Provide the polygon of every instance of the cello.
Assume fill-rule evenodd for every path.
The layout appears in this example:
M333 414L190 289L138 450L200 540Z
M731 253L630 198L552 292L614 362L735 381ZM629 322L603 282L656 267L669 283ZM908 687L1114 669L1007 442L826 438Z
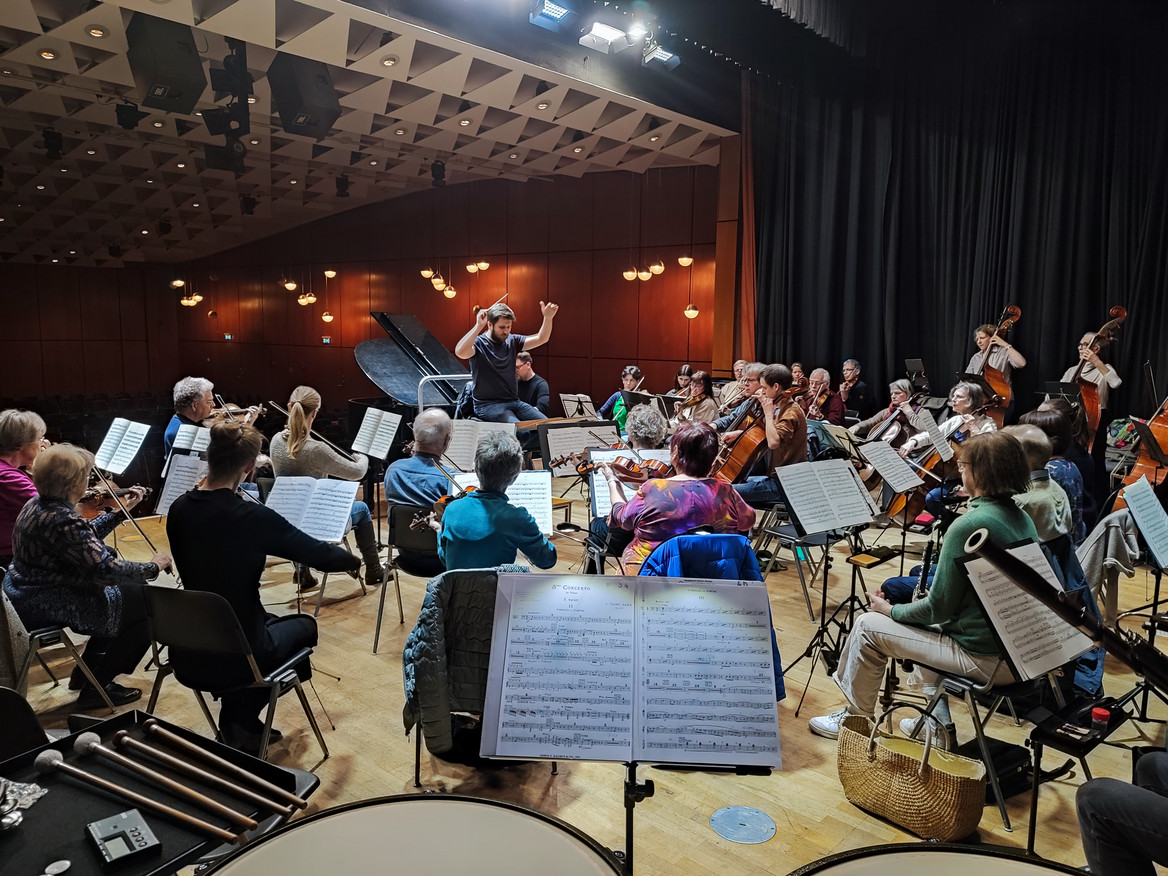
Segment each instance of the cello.
M733 483L742 482L761 455L769 449L763 408L758 398L752 398L749 405L728 425L727 432L742 431L734 443L720 446L709 476ZM804 377L793 382L790 388L783 393L789 398L807 392L810 380Z
M1088 360L1081 355L1080 361L1071 381L1078 384L1080 392L1080 404L1088 423L1088 451L1093 450L1093 446L1100 423L1101 413L1098 385L1082 376L1083 372ZM1127 312L1125 308L1117 305L1109 311L1110 319L1093 335L1088 349L1093 350L1097 347L1100 352L1113 340L1126 318Z
M1007 409L1012 399L1012 388L1005 376L1004 372L989 366L988 361L993 348L992 339L1006 333L1021 318L1021 309L1015 305L1007 305L999 319L998 324L983 353L980 364L980 372L985 381L993 391L993 396L990 400L992 406L987 414L995 421L998 428L1002 427Z

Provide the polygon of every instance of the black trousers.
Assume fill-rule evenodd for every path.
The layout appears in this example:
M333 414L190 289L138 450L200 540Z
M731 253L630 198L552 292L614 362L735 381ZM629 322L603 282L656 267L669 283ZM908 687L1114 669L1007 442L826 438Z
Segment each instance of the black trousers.
M1155 752L1142 756L1136 763L1135 785L1109 778L1094 779L1078 788L1076 802L1083 846L1091 874L1104 876L1154 876L1153 862L1168 865L1168 752Z
M268 615L267 631L274 646L254 655L260 670L265 673L280 666L302 648L317 645L318 631L315 619L309 615L297 614L283 617ZM249 732L258 732L263 728L258 716L269 700L269 694L265 689L251 688L221 695L220 724L233 726ZM311 677L310 661L306 659L296 665L297 675L303 682Z
M99 683L104 686L112 682L117 675L133 673L150 647L144 595L144 584L136 582L118 585L122 598L121 622L118 633L113 636L92 636L84 648L84 658Z

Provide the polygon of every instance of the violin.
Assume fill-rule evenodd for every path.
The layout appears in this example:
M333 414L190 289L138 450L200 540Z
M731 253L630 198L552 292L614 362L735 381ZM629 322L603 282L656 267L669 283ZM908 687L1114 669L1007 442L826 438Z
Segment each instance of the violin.
M790 388L784 391L784 395L791 400L797 400L803 397L809 391L810 385L810 380L805 376L803 377L794 379Z
M208 417L204 419L202 425L208 428L218 422L227 421L241 420L246 424L254 423L268 412L264 406L260 405L245 408L233 403L225 402L221 396L215 395L216 400L219 406L211 410Z
M143 491L143 500L149 497L154 491L150 488L143 487L131 488L119 488L111 490L104 487L90 487L82 495L77 504L81 506L77 512L86 519L93 519L104 513L120 509L116 499L131 494L135 489Z
M423 511L415 514L408 527L412 530L421 530L430 527L431 523L441 523L443 515L450 503L462 498L468 494L478 490L472 485L460 490L455 496L448 495L440 498L433 504L433 510L427 512Z
M621 481L632 484L642 484L653 478L668 478L675 472L670 464L655 460L647 459L642 459L638 462L626 457L618 457L607 465Z
M1082 357L1071 381L1078 384L1080 391L1080 402L1088 424L1088 451L1092 449L1100 423L1101 413L1098 385L1081 377L1088 360ZM1126 308L1117 305L1109 311L1110 319L1093 335L1090 346L1092 350L1097 344L1100 352L1114 339L1127 316Z
M597 463L587 461L581 453L573 451L565 455L550 459L548 463L548 468L552 470L568 465L572 465L579 476L587 476L593 473L598 467Z
M832 394L831 388L825 388L821 394L810 402L806 411L808 419L819 420L823 418L822 406L826 403Z

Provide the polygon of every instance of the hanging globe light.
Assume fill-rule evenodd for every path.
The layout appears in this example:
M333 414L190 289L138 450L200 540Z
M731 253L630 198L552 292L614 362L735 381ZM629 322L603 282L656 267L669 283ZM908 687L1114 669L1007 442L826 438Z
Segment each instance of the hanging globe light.
M678 264L684 267L688 267L693 264L694 260L692 256L688 255L685 255L678 257Z
M638 274L635 267L629 267L623 271L622 275L626 280L631 281L635 280Z
M331 323L334 319L334 317L331 313L327 311L323 313L321 318L323 322L327 323Z
M692 320L699 315L699 310L693 303L689 303L683 312L685 317Z

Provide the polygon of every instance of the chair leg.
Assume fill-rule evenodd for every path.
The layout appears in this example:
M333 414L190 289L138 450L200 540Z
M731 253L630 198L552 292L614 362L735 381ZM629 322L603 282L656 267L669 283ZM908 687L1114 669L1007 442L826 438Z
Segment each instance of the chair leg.
M422 735L421 723L419 722L413 729L415 736L415 757L414 788L421 788L420 771L421 733Z
M268 757L268 749L277 701L281 691L281 684L277 682L269 686L269 702L266 711L265 719L259 747L259 759L266 761Z
M394 580L395 586L396 596L399 608L399 624L404 626L404 611L400 586L400 579L395 570Z
M224 741L222 734L219 727L212 714L202 691L194 690L195 695L202 712L212 731L216 740L220 742Z
M313 614L314 618L319 616L319 613L329 574L328 572L323 572L320 584L317 598Z
M112 714L116 708L105 689L97 680L66 632L61 630L61 641L85 676L88 681L97 690Z
M146 714L153 715L164 679L173 672L167 664L160 663L152 686L151 693L146 710Z
M321 747L325 759L329 758L330 754L322 733L299 679L294 677L293 681L296 692L312 729Z
M383 584L380 595L377 616L375 626L375 632L372 652L375 656L378 651L379 638L382 624L384 608L385 597L387 585ZM397 585L397 569L393 570L395 585ZM389 572L388 562L384 574L387 579ZM400 586L398 590L400 596Z
M30 651L30 653L35 653L36 659L51 679L54 687L59 685L59 681L49 666L38 651L34 652Z

